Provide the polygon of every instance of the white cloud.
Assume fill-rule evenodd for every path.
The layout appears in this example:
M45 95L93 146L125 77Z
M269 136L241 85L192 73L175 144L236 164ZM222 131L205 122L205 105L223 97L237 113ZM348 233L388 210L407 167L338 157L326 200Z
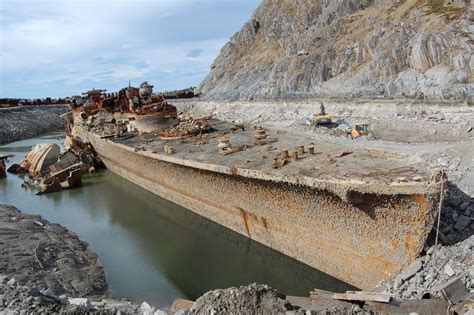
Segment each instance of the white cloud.
M209 0L195 6L196 1L186 0L162 0L150 1L104 0L100 1L60 0L45 1L41 0L17 1L1 0L0 39L0 96L26 96L67 95L72 91L76 94L89 85L94 84L112 88L119 87L130 80L164 80L155 84L168 89L182 87L194 80L195 85L204 75L221 47L235 30L226 30L226 23L232 16L240 24L248 18L252 7L259 0L229 0L228 3L253 3L239 15L234 12L226 12L227 16L208 9L221 0ZM201 19L211 24L201 30L194 19ZM187 55L193 50L192 58Z

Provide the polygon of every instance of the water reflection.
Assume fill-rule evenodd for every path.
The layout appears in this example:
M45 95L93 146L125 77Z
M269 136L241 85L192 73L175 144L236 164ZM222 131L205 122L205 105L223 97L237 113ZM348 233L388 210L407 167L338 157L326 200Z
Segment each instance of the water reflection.
M39 213L50 221L60 223L75 231L81 238L89 242L91 250L97 252L104 267L113 294L119 297L125 297L138 302L145 300L162 307L169 306L173 299L180 297L194 299L210 289L241 285L253 282L266 283L289 295L307 295L309 290L315 288L339 291L347 290L349 286L329 276L207 220L179 206L152 194L108 171L104 171L85 179L82 188L39 196L20 187L21 177L9 175L7 179L0 180L0 202L14 205L28 213ZM0 147L1 152L17 154L10 162L16 162L24 156L24 148L40 142L58 142L56 134Z

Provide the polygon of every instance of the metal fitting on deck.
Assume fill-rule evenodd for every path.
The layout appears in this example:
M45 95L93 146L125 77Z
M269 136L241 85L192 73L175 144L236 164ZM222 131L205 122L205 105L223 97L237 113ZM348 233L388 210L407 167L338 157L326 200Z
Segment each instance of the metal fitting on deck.
M300 155L303 155L305 152L304 146L302 145L300 146L299 146L297 150Z
M231 145L230 144L230 139L228 135L224 135L218 138L218 146L219 152L221 155L225 155L229 153L232 149Z
M260 141L267 138L269 136L266 134L266 130L260 126L258 126L255 130L255 137L256 141Z
M166 146L165 144L164 149L165 154L170 155L174 154L175 153L173 148L171 146L167 145Z

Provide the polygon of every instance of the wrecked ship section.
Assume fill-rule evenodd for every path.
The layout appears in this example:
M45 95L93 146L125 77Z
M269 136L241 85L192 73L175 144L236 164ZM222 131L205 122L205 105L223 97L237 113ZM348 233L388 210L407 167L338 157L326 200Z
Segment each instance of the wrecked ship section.
M38 194L42 194L59 191L63 189L78 187L82 185L82 178L84 173L90 173L102 165L95 152L90 144L84 144L77 141L69 141L66 145L66 151L61 154L60 147L56 144L40 144L33 146L31 150L19 164L14 164L9 167L8 172L16 174L28 174L29 178L21 185L26 188L34 188L38 190Z
M153 131L137 129L136 121L142 112L130 104L142 104L140 99L134 103L133 98L127 97L130 107L126 111L119 101L112 111L102 106L89 113L87 107L70 113L69 120L70 137L90 142L102 161L108 169L148 190L215 222L360 288L372 288L380 281L391 277L408 265L419 255L433 226L446 178L442 172L431 172L423 161L405 157L389 152L321 142L295 134L253 126L233 124L206 117L167 116L155 124Z

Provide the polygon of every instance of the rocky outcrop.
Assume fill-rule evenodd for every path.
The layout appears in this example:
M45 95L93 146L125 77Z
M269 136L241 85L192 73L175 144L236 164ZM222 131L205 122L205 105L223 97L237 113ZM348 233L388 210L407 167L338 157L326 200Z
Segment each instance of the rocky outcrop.
M351 0L332 1L321 0L263 0L249 21L230 40L221 50L208 75L198 87L198 92L210 99L244 99L263 98L322 97L348 98L353 97L409 97L439 99L459 99L472 98L474 91L473 77L474 59L472 55L474 40L473 13L471 0L444 1L440 0Z
M87 250L88 244L78 238L76 234L60 225L48 222L37 215L24 214L14 207L0 204L0 232L1 238L0 247L0 285L5 279L1 275L9 275L13 283L17 282L21 285L25 285L37 288L40 292L48 292L57 296L64 294L76 296L97 296L101 297L107 295L107 285L104 271L99 262L96 254Z
M44 105L42 106L25 106L10 108L6 108L0 109L0 144L1 144L33 137L44 133L57 130L63 128L63 123L60 115L64 113L69 109L69 105Z

